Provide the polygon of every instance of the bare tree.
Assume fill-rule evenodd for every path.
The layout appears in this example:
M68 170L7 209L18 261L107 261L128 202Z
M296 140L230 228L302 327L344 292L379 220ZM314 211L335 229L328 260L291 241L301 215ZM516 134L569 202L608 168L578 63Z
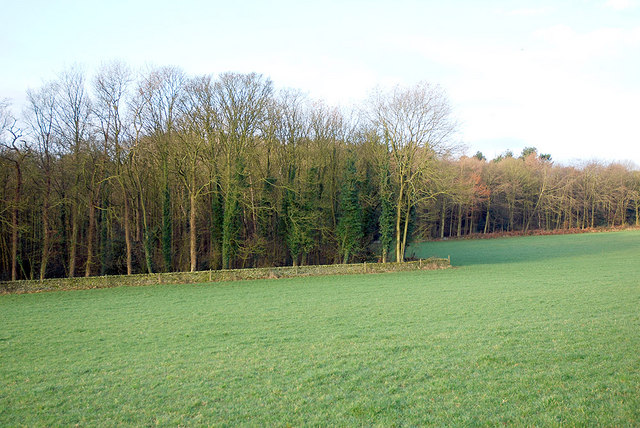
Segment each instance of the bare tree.
M640 171L637 170L632 172L632 183L634 204L635 216L635 226L640 228Z
M140 117L147 135L150 136L155 145L158 164L161 170L163 192L162 201L162 252L166 271L171 271L173 267L173 248L172 241L173 229L172 225L171 194L169 186L170 148L175 139L175 130L176 122L179 112L179 101L182 96L186 76L180 68L167 66L153 70L144 77L138 87L139 96L144 97L143 108L140 112Z
M284 213L286 228L285 239L294 266L298 265L300 259L305 260L307 253L314 247L313 235L317 220L317 213L312 210L305 195L306 187L302 175L309 170L310 162L305 162L305 158L309 155L310 120L309 103L304 94L298 91L288 89L279 92L277 97L272 104L272 120L274 124L274 135L278 143L279 164L282 168L281 174L284 178L285 196L287 208Z
M127 274L132 274L132 250L129 201L130 195L126 183L126 179L123 169L123 164L125 160L125 152L122 141L125 130L123 110L126 106L125 98L127 94L128 88L132 81L131 73L128 67L120 62L113 62L103 66L99 71L93 82L95 97L94 113L98 119L100 131L103 137L104 150L103 165L110 156L115 162L115 169L113 176L117 181L120 189L123 202L122 215L125 237Z
M415 190L419 189L417 181L428 173L431 162L435 155L445 153L450 147L450 139L455 129L455 125L451 119L451 111L444 91L439 87L423 82L409 88L396 87L386 94L378 90L370 98L369 118L381 137L388 145L392 160L392 166L398 190L396 201L396 258L398 262L404 261L404 251L406 244L408 226L411 208L420 199Z
M25 114L30 131L35 139L42 180L43 198L41 210L42 230L42 246L40 270L40 281L45 278L50 252L50 244L51 235L49 214L55 153L57 149L57 143L55 134L56 120L56 111L58 92L57 83L53 82L43 85L38 91L27 90L28 105Z
M215 111L213 96L213 84L210 76L203 76L192 79L186 83L184 93L180 104L181 114L177 122L178 129L177 150L175 158L177 174L187 190L189 198L189 224L190 270L195 271L197 267L197 228L196 219L198 199L209 185L210 181L201 179L198 173L202 166L207 148L216 143L210 140L215 138L213 131Z
M143 175L149 173L149 169L140 153L145 151L141 143L144 127L144 113L147 108L146 104L149 102L147 95L140 86L128 102L129 120L131 124L128 130L132 144L125 162L126 174L132 183L136 193L135 198L137 226L136 229L136 239L138 242L142 241L146 268L147 273L153 273L152 253L151 242L151 236L147 211L147 201L145 194L143 183Z
M8 101L0 101L0 146L6 149L6 154L2 159L13 164L15 171L15 177L14 198L11 213L11 279L16 281L17 277L18 243L19 241L19 214L21 202L22 182L22 166L24 161L29 154L29 148L26 142L22 139L23 135L22 131L17 125L17 121L9 109L9 105Z
M93 168L94 165L85 165L82 155L86 152L85 147L89 140L91 105L85 86L84 74L79 67L74 67L65 71L60 75L58 85L58 95L56 102L57 129L65 152L71 156L72 162L69 172L72 176L71 225L71 236L69 244L69 276L74 277L76 269L78 238L80 225L81 181L94 174L84 168ZM87 205L89 217L89 222L87 240L87 259L85 267L85 276L89 275L91 270L95 229L95 202L93 192Z
M272 92L272 85L271 81L256 73L247 74L229 73L223 73L217 80L214 86L215 101L218 107L217 123L218 135L224 158L223 165L225 175L223 180L225 203L223 225L222 267L228 269L237 244L237 218L239 214L239 186L238 179L239 175L244 173L243 161L253 147L257 135L266 116Z

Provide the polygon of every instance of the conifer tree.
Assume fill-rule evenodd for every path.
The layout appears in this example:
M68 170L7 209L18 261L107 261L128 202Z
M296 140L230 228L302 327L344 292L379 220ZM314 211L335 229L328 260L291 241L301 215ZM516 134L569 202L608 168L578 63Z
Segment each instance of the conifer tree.
M338 241L340 254L344 264L348 263L350 257L360 250L363 232L362 209L359 202L359 193L355 162L353 157L348 157L344 178L340 193L339 208L340 217L339 218L336 232L338 237Z
M392 195L390 181L390 175L388 161L386 158L381 171L380 194L381 212L379 220L379 228L381 248L381 259L383 263L387 263L388 251L393 240L394 228L393 222L394 220L394 211L392 201Z
M288 190L283 204L283 210L285 214L285 220L286 226L285 235L285 239L291 255L293 265L304 264L308 252L313 248L314 244L313 236L316 213L313 211L311 177L308 173L305 180L299 180L297 191ZM292 176L291 182L294 182L296 176Z

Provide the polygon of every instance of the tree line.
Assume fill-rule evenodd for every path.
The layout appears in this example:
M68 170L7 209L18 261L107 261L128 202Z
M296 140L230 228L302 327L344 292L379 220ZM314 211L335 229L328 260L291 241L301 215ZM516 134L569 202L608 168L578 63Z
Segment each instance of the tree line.
M455 125L446 95L440 87L426 83L372 92L362 107L347 113L292 89L275 89L271 80L257 73L190 76L177 67L160 67L136 74L121 62L106 63L91 79L75 67L28 93L24 113L15 116L8 101L0 102L0 280L100 275L364 261L404 260L408 241L419 239L457 237L480 233L639 225L640 173L628 165L591 163L580 167L555 165L549 156L527 147L518 157L509 151L488 162L480 152L472 157L456 156Z

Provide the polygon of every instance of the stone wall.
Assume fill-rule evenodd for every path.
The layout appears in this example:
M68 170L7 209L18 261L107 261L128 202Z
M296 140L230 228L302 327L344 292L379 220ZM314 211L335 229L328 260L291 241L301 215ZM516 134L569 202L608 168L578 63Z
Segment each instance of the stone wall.
M450 267L449 259L431 258L427 259L400 263L369 263L347 264L274 267L187 272L99 276L86 277L46 279L42 281L34 280L12 281L0 282L0 293L28 293L46 291L103 288L122 286L143 286L163 284L186 284L244 280L285 278L312 276L376 273L405 271L442 269Z

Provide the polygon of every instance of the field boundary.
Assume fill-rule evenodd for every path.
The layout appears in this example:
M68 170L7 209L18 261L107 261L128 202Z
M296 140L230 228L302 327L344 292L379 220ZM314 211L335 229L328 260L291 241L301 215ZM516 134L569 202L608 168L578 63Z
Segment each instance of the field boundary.
M450 260L442 258L431 258L399 263L368 263L300 266L270 267L242 269L212 270L192 272L180 272L126 275L116 275L64 278L53 278L40 281L36 280L5 281L0 283L0 294L19 293L31 293L47 291L92 289L99 288L109 288L123 286L145 286L165 284L187 284L247 280L286 278L333 275L362 274L406 271L446 269L450 267Z
M442 238L434 238L418 241L415 243L432 242L457 241L472 240L481 240L498 239L516 237L541 236L571 235L578 234L603 233L618 232L640 230L640 226L623 225L623 226L600 227L586 228L554 229L549 230L543 229L532 229L526 232L522 231L499 231L486 233L481 232L458 236L449 236Z

